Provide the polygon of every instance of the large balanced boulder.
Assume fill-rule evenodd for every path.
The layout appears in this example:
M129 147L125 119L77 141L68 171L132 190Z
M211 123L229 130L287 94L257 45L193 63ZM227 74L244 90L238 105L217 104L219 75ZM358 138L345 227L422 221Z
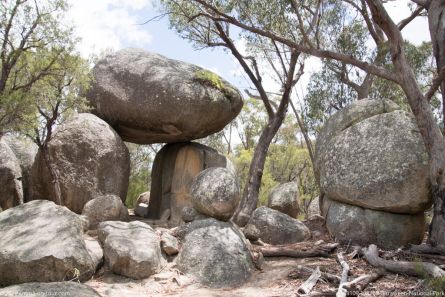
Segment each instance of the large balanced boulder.
M81 213L86 203L98 196L110 194L118 196L124 201L127 191L129 178L130 160L128 149L119 136L106 122L91 114L78 114L57 128L47 147L50 163L57 174L60 188L62 204L77 213ZM52 175L45 161L43 151L39 150L33 167L32 178L33 191L34 199L49 199L57 202Z
M94 113L112 125L125 141L142 144L180 142L201 138L212 134L221 130L238 115L243 105L240 93L231 85L217 75L194 65L171 59L139 49L130 48L118 51L107 56L96 64L93 70L94 81L87 97L95 109Z
M310 238L311 234L309 229L300 221L274 209L262 206L258 208L253 212L248 224L255 226L258 230L260 239L266 243L275 244L289 244L304 241Z
M370 244L375 244L384 249L395 249L408 244L420 244L423 239L425 231L425 216L423 212L416 215L406 214L399 214L367 209L331 200L325 197L323 200L323 208L326 220L326 225L330 234L334 236L339 241L346 244L353 244L363 246L367 246Z
M88 279L95 273L95 264L88 251L83 236L83 224L78 215L72 212L65 207L59 206L50 201L44 200L35 200L7 210L0 213L0 286L4 286L29 282L51 282L74 279L78 277L82 282Z
M226 222L222 222L211 218L212 219L201 220L190 223L183 229L187 231L183 235L182 246L177 259L177 266L180 271L194 278L201 283L207 286L214 287L231 287L240 285L246 281L251 274L253 267L251 255L246 244L247 241L242 233L230 223Z
M48 283L36 282L28 283L6 287L7 288L0 289L0 297L8 297L41 296L66 297L66 296L87 297L101 297L96 291L87 285L75 282L54 282Z
M289 182L279 185L273 189L269 195L268 200L268 207L277 210L290 216L294 218L298 216L300 210L299 206L298 197L299 194L298 189L298 182Z
M386 211L395 213L414 214L424 211L431 203L431 198L428 169L428 158L425 146L414 118L410 113L400 110L398 106L387 100L360 100L338 112L329 119L318 136L315 157L315 166L320 183L322 192L331 199L337 201L370 209Z
M160 271L162 258L159 237L149 225L138 221L128 223L113 221L107 221L99 224L98 230L99 240L104 247L105 264L109 266L114 273L135 279L143 279Z
M89 229L96 229L100 222L109 221L128 221L129 219L128 209L125 206L122 201L118 196L112 195L105 195L94 198L86 203L83 209L82 214L88 218L89 222Z
M170 220L171 224L178 224L182 222L181 217L182 208L192 206L190 191L193 180L199 173L208 168L215 167L223 167L234 170L231 162L224 156L220 154L215 150L204 145L191 142L193 143L178 143L165 145L158 153L155 158L152 169L150 203L148 209L148 218L157 219L164 217L165 212L170 213Z
M9 146L3 138L0 138L0 206L3 210L19 205L23 203L23 190L21 181L22 177L22 173L19 162L15 155Z
M21 169L22 173L22 184L23 190L24 202L30 201L32 196L31 189L31 177L32 167L38 150L38 146L28 138L21 137L10 135L3 137L16 156L20 164Z
M221 167L212 167L201 172L195 179L191 187L191 198L193 206L199 213L221 220L226 221L231 218L238 205L240 198L240 188L237 178L232 171Z

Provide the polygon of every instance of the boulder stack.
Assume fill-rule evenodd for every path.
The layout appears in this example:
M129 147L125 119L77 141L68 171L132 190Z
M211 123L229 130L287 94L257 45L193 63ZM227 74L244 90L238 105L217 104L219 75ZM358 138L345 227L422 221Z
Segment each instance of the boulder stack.
M431 205L431 197L428 172L428 159L427 152L414 118L411 114L402 110L393 102L386 100L365 100L356 102L338 112L328 120L318 136L315 157L315 167L324 197L322 203L328 229L335 236L348 242L366 244L379 243L381 247L391 248L410 243L420 243L424 232L423 211ZM380 237L375 234L385 232L383 227L375 224L378 217L383 218L380 222L395 223L388 227L393 228L394 240L389 240L385 233ZM339 224L338 220L348 220L343 224ZM413 228L402 228L402 224ZM358 219L363 223L356 225ZM325 204L334 205L326 208ZM360 226L361 232L355 230ZM361 218L356 217L360 213Z
M181 214L183 208L192 206L190 194L191 186L194 178L204 170L213 167L220 167L233 168L231 162L225 157L212 148L196 143L177 143L165 145L157 154L154 161L152 171L150 203L148 209L148 218L157 219L164 217L163 214L170 212L170 222L173 224L178 224L182 221Z

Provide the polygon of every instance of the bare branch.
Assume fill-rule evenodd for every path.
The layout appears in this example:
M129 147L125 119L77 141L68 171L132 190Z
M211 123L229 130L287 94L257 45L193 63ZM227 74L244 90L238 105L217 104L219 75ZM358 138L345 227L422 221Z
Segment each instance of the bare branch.
M353 65L367 72L369 72L375 75L394 82L399 83L399 78L391 71L385 68L359 60L351 56L333 51L313 48L308 47L268 31L252 26L247 25L239 21L235 18L220 11L216 8L203 0L191 0L198 3L199 3L220 17L208 16L214 20L229 23L241 28L257 34L261 36L266 37L284 44L299 51L316 57L337 60Z
M445 78L445 66L443 67L442 67L440 71L433 80L432 84L430 88L425 95L426 99L430 102L432 98L441 85Z
M238 61L253 83L257 89L264 104L269 117L273 117L274 112L270 104L269 99L260 81L258 81L255 75L247 64L245 60L236 47L230 38L227 36L219 22L215 22L215 26L217 29L222 39L227 45L227 46Z
M423 6L418 6L416 10L408 17L399 22L398 27L401 32L412 20L413 20L418 16L422 13L421 12L426 8Z

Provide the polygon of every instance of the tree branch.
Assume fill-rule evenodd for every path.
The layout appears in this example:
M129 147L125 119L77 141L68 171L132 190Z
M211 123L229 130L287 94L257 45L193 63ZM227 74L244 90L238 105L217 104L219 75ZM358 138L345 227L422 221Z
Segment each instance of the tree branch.
M392 72L382 67L359 60L351 56L333 51L313 48L308 47L268 31L252 26L247 25L239 21L235 18L220 11L205 1L203 0L191 0L198 3L210 10L219 17L209 15L207 16L216 21L226 22L261 36L266 37L284 44L296 50L316 57L337 60L353 65L367 72L369 72L375 75L394 82L399 83L399 78Z

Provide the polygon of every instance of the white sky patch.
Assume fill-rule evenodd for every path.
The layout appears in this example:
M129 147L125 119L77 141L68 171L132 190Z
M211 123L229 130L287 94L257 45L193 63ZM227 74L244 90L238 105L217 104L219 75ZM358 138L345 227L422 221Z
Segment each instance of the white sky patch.
M412 21L402 30L402 34L404 38L417 45L421 44L424 41L430 41L430 36L427 17L417 17ZM404 0L399 0L395 1L391 1L385 4L385 7L388 12L388 14L392 17L393 21L397 23L411 15L411 12L407 4L410 1Z
M138 25L144 21L137 18L137 11L152 6L152 0L102 0L98 1L86 0L69 0L71 7L68 16L68 21L73 23L76 28L76 35L80 37L79 50L81 54L87 57L91 54L97 54L108 49L113 49L115 50L130 46L141 47L150 43L153 37L147 31L145 27Z

